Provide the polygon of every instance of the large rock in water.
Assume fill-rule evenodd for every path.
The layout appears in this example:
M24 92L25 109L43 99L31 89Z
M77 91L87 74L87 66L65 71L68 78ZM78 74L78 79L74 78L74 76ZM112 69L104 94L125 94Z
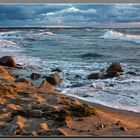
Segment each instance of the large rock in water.
M16 62L15 61L11 56L2 56L4 57L0 58L0 64L5 66L14 67L16 66Z
M61 77L59 76L61 75L55 74L53 75L51 75L46 77L46 81L52 85L60 85L62 81Z
M88 75L87 79L96 79L94 80L99 79L103 79L104 77L104 73L98 72L100 73L93 73L89 75Z
M112 71L123 72L123 69L120 63L116 62L113 62L109 67L106 72Z
M109 71L105 74L105 78L111 78L120 76L120 73L116 71Z

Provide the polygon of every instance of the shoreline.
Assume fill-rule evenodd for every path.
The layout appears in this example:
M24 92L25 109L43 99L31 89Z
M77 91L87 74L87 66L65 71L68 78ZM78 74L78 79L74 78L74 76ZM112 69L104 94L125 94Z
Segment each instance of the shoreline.
M57 92L53 86L48 82L44 81L38 86L34 85L30 79L30 81L24 78L17 78L9 74L9 71L16 69L8 67L0 66L0 101L0 135L5 136L25 136L62 136L81 136L94 137L109 136L113 137L124 136L140 136L140 113L135 113L135 112L117 109L86 101L61 93ZM33 76L39 76L38 74Z
M95 106L96 106L102 109L103 108L105 110L110 110L114 109L116 113L117 111L118 110L121 112L128 112L138 114L140 115L140 112L137 112L132 110L122 109L109 106L98 103L91 102L87 100L81 99L77 97L65 94L66 93L60 92L60 94L63 94L67 96L72 97L84 103L86 103L92 106L92 105Z

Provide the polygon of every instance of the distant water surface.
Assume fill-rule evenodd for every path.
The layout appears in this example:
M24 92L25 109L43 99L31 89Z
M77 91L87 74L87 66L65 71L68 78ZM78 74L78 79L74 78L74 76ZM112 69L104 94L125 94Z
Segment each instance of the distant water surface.
M0 56L9 55L14 56L19 63L36 69L35 71L39 72L43 74L49 74L53 68L59 68L63 71L61 75L63 79L63 82L61 86L56 88L61 91L65 94L86 100L88 101L97 103L116 108L131 110L136 112L140 112L140 29L104 29L85 28L81 29L20 29L1 31L0 34ZM97 80L87 80L88 74L95 72L104 71L113 61L118 61L123 65L125 70L124 74L119 77L111 79ZM131 71L136 73L136 75L126 74ZM81 76L81 78L74 78L77 74ZM95 88L89 86L92 84L95 84Z

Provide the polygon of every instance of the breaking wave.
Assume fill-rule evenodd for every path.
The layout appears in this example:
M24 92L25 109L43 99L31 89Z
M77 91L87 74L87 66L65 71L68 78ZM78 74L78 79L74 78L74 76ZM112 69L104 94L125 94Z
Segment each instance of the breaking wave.
M17 49L21 47L16 43L16 42L8 40L2 39L0 39L0 44L1 52L12 52L14 49L14 51L18 51L20 49Z
M136 35L124 34L123 33L111 30L107 31L104 33L105 34L101 36L101 38L108 39L113 39L126 41L135 43L140 44L140 35Z

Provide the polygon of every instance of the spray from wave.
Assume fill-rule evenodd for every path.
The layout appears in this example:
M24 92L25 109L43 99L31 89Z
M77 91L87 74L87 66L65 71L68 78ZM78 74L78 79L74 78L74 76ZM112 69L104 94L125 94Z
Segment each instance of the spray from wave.
M104 33L105 34L100 37L106 39L110 39L121 40L135 43L140 44L140 35L135 35L123 34L123 33L111 30L107 31Z

